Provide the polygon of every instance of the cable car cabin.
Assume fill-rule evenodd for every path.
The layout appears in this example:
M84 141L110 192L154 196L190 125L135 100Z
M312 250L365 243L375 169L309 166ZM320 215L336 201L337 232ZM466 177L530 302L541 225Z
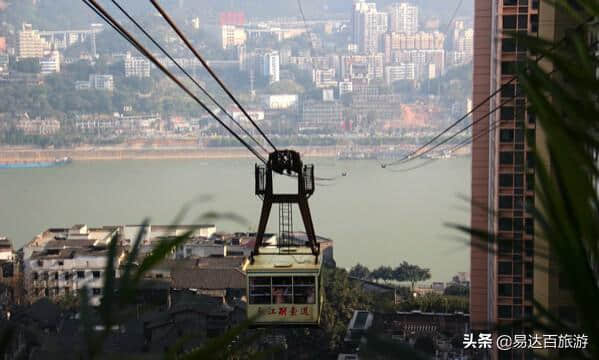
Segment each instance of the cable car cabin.
M318 326L320 318L324 296L322 285L322 261L316 262L310 248L306 246L292 247L282 249L275 246L261 248L259 256L255 256L253 263L248 260L244 266L247 277L248 300L247 309L248 319L257 316L255 326L273 325L312 326Z
M262 199L262 209L254 249L244 267L247 277L247 293L248 297L247 314L248 318L257 317L255 326L273 325L315 326L319 324L323 301L322 280L322 264L319 245L317 241L307 200L314 193L314 176L313 165L303 165L300 154L292 150L281 150L269 154L268 164L256 166L256 195ZM273 172L294 176L298 184L297 193L278 194L273 192ZM268 243L263 240L270 213L273 204L279 204L279 235L275 243ZM292 205L297 203L306 232L308 241L298 240L293 234Z

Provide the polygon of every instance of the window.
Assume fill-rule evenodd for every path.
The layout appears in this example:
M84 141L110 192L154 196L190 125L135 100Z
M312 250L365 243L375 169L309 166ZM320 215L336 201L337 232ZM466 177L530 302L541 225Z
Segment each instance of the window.
M504 15L503 18L503 29L516 29L516 21L517 19L515 15Z
M498 286L498 294L499 296L510 297L512 296L512 284L501 284L501 282Z
M501 71L502 75L512 75L516 74L517 68L517 63L512 61L502 61L501 64Z
M515 96L515 88L514 84L506 84L502 86L501 91L501 97L510 97L510 98Z
M516 166L522 166L524 162L524 153L522 152L516 152L514 155L514 162Z
M523 175L521 174L516 174L514 177L514 187L518 188L522 188L523 186Z
M285 277L272 277L272 299L274 304L289 304L293 303L292 298L293 293L292 278L289 276Z
M536 140L536 134L535 129L528 129L527 134L526 132L527 143L532 146L533 145L535 144Z
M535 160L534 153L531 152L527 152L527 168L530 169L534 169L535 164Z
M513 265L513 275L516 276L521 276L522 274L522 262L514 262Z
M518 143L523 143L524 141L524 130L522 129L516 129L515 132L515 142Z
M532 257L534 253L534 244L532 240L526 240L524 245L525 249L525 252L526 256Z
M517 319L521 318L522 314L522 307L520 306L513 306L513 316L516 320Z
M298 276L293 278L293 294L294 298L293 303L296 304L314 304L316 295L315 288L315 277L311 276Z
M162 273L158 273L157 275L156 273L156 278L163 278L163 274Z
M525 284L524 287L524 296L525 300L532 300L533 296L533 288L532 284Z
M249 304L271 304L271 277L250 277L249 280Z
M59 279L59 273L57 272L55 273L54 274L54 279L57 280Z
M504 0L503 2L504 6L515 6L517 3L517 1L515 0Z
M93 278L100 278L100 271L94 271L92 272Z
M101 295L101 289L99 288L92 288L92 294L95 295Z
M508 143L513 142L514 138L514 130L512 129L501 129L500 132L500 142L503 143Z
M534 196L527 196L525 201L526 201L525 207L526 206L525 210L529 213L532 213L535 207L534 202Z
M511 152L500 152L499 161L500 165L512 165L514 161L513 153Z
M511 254L512 250L512 241L508 239L498 239L498 250L500 255L502 255Z
M532 15L531 16L531 31L536 33L537 31L538 33L538 29L539 19L538 14L534 14Z
M498 308L498 317L501 318L511 318L512 314L512 306L506 305L499 305Z
M513 205L513 200L512 196L499 196L499 208L502 209L511 209Z
M513 174L500 174L499 177L499 185L503 187L509 187L513 186Z
M534 223L532 218L527 218L525 221L525 233L528 235L534 235Z
M523 219L521 218L514 218L513 221L513 230L518 232L522 231L523 227Z
M513 297L518 297L518 298L522 296L522 285L520 284L513 284Z
M316 304L316 278L313 276L295 276L297 277L285 276L261 277L252 276L249 280L249 304Z
M513 226L511 218L501 218L500 216L499 221L499 230L502 231L511 231Z
M528 27L528 15L518 15L518 29L527 29Z
M533 263L531 262L526 262L525 265L525 277L531 279L529 278L533 278L533 274L534 270L533 267Z
M512 273L512 263L510 262L503 261L499 261L498 266L498 271L499 275L511 275Z
M528 174L526 178L527 182L527 190L534 190L534 183L535 183L534 179L534 175L532 174Z
M77 271L77 278L83 279L84 277L85 279L85 272L83 271Z
M59 266L63 266L64 265L64 261L60 260L57 262Z
M506 38L502 39L502 51L505 52L512 52L516 51L516 42L514 38Z
M70 273L68 272L64 272L64 278L65 280L69 280L70 277Z
M33 272L32 274L33 278L33 280L38 280L38 274L37 272Z
M500 110L500 119L503 120L514 120L514 107L508 106L502 106Z

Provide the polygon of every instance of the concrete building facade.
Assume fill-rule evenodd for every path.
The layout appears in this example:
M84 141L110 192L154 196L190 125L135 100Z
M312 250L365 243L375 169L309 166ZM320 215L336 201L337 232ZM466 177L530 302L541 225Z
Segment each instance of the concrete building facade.
M494 240L472 236L471 255L471 279L470 302L471 323L473 331L490 331L494 324L502 325L533 314L533 298L556 314L564 312L566 300L559 288L559 280L537 265L552 267L542 256L534 256L548 251L540 238L535 237L535 223L529 209L535 205L534 181L535 177L534 161L548 161L548 159L534 159L531 144L525 140L525 130L541 149L544 139L542 128L537 127L534 114L527 110L527 102L517 81L513 79L520 58L527 55L526 49L504 34L504 31L521 31L557 42L564 36L565 29L574 27L564 14L557 11L547 3L523 0L483 1L476 0L475 4L473 76L473 103L483 105L474 111L473 118L488 118L474 124L473 134L478 134L472 144L472 195L471 228L495 234ZM515 352L499 352L499 358L519 358L523 355ZM490 115L486 115L501 104L500 110ZM488 100L489 96L498 90L498 94Z

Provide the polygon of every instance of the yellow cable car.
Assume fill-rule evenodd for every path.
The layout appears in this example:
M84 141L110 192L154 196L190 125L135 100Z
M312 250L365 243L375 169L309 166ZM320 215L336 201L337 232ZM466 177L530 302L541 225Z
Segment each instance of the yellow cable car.
M322 280L322 261L315 262L310 247L304 246L294 247L285 252L280 252L277 246L262 248L259 256L255 256L253 264L248 260L244 267L247 277L248 300L247 307L247 314L249 318L257 316L256 325L287 325L302 326L319 325L323 299Z
M303 165L299 153L291 150L283 150L271 153L265 166L256 166L256 193L263 201L261 216L253 252L243 268L247 275L247 284L246 293L248 297L247 312L248 318L257 317L256 326L272 325L277 326L287 325L292 326L318 326L324 298L322 275L322 264L319 244L317 243L307 199L314 193L314 176L313 165ZM273 171L286 175L296 177L298 182L298 192L290 194L273 194ZM271 208L274 203L279 204L279 235L274 243L263 242L265 232ZM307 241L300 240L293 236L292 204L298 205L306 231Z

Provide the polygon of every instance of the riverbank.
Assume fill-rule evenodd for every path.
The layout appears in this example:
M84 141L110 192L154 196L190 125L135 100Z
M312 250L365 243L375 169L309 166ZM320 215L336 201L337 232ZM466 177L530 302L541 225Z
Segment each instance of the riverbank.
M43 161L52 161L57 158L69 157L75 161L116 160L181 159L226 159L249 158L254 156L243 148L131 148L103 147L101 148L48 149L22 148L0 148L0 162L20 162ZM308 157L334 157L337 153L337 147L292 147Z
M67 149L43 149L28 147L0 147L0 162L12 163L17 162L36 162L53 161L58 158L68 157L75 161L116 160L140 160L163 159L231 159L250 158L254 156L244 148L237 147L116 147L82 147ZM348 149L342 146L293 146L292 148L302 153L304 157L325 158L336 157L339 152ZM358 152L369 152L378 150L378 146L361 146L352 148ZM463 148L455 155L466 155L470 153L469 148ZM413 145L399 146L405 150L413 150Z

